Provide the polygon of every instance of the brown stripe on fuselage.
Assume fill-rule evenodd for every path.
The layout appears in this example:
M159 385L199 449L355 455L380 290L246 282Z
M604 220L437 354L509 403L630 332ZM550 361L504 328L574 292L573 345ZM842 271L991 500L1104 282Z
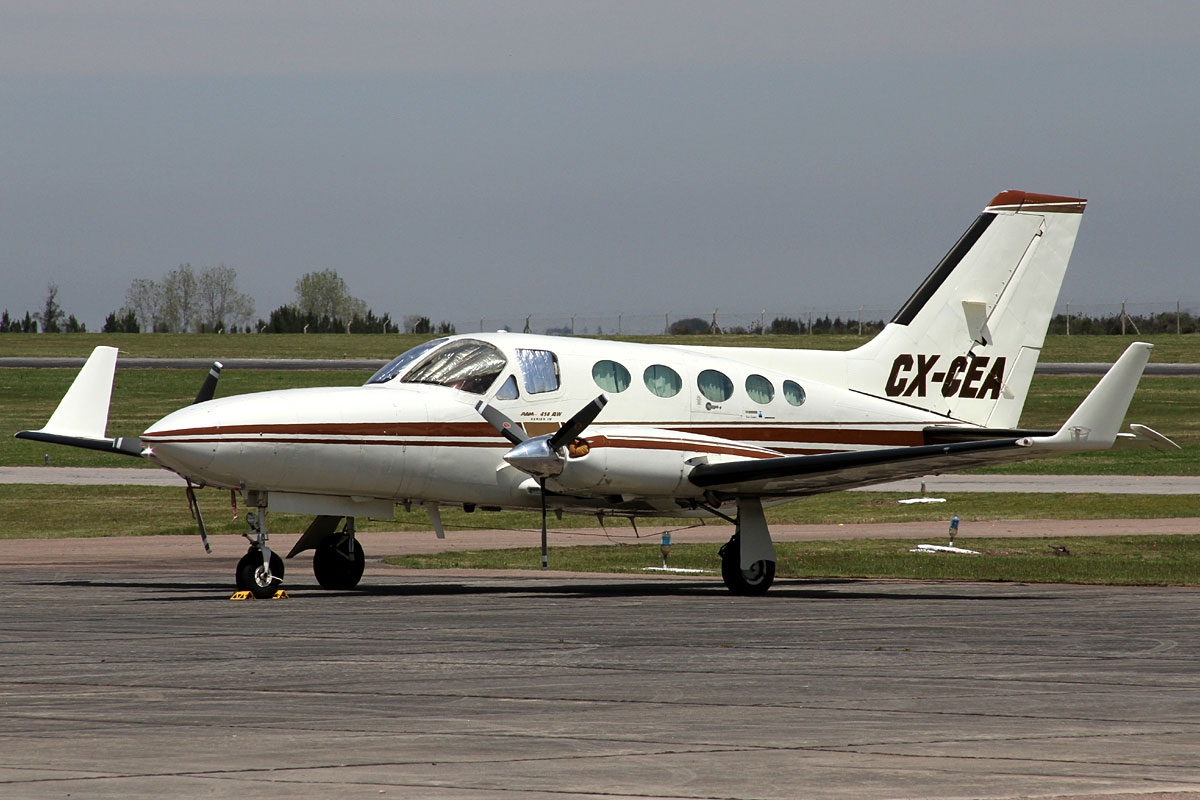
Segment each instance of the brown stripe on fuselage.
M459 446L482 447L499 446L505 441L489 423L425 423L381 422L377 423L292 423L261 426L245 425L183 429L145 434L141 437L148 443L249 442L284 442L360 444L405 444L413 446ZM829 452L830 448L806 449L804 444L888 447L925 445L923 430L889 430L882 427L796 427L788 425L730 425L698 426L693 424L659 428L686 434L707 436L728 441L733 448L740 443L752 447L758 446L785 453L806 453ZM598 426L594 434L584 436L590 440L603 436L603 426ZM680 445L696 450L696 444L680 440ZM473 442L455 441L464 439L486 440Z
M800 428L777 426L739 427L687 427L677 429L684 433L711 436L750 443L769 443L774 448L776 444L792 442L818 442L834 444L890 446L910 446L924 444L923 430L889 430L833 427L819 428Z
M695 452L700 449L696 441L621 437L608 437L601 434L585 437L591 448L607 447L621 449L664 450L687 452ZM778 453L765 452L761 449L740 447L733 443L728 446L711 446L706 443L702 452L713 454L739 456L749 458L765 458L778 457Z

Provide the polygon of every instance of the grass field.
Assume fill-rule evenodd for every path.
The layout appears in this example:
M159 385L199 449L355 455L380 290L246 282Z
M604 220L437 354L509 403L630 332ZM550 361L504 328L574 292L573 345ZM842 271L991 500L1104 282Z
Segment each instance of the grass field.
M909 553L913 540L844 540L833 542L776 542L779 577L870 578L1096 583L1119 585L1200 585L1200 537L1185 530L1178 535L1111 537L1055 537L1053 520L1087 518L1172 519L1200 515L1195 497L1169 496L948 494L944 505L898 505L898 494L845 492L810 498L768 511L771 523L890 522L929 521L932 531L941 531L950 514L960 515L966 532L972 522L1018 518L1046 520L1046 538L993 539L962 534L955 543L982 552L981 557L935 556ZM0 485L0 538L64 538L145 535L197 535L196 525L188 513L182 487L86 486L76 487ZM394 558L388 562L416 568L538 569L538 515L513 512L490 513L443 509L443 517L452 539L454 529L497 529L527 531L531 547ZM595 526L594 518L567 517L551 524L551 563L555 569L594 572L635 572L660 563L658 536L637 536L627 521L610 520L604 546L555 547L556 532ZM247 530L243 519L233 520L227 493L209 490L197 493L210 534L239 534ZM670 556L670 566L719 571L718 544L686 544L687 532L677 531ZM418 509L388 521L360 520L359 529L431 537L427 515ZM270 526L276 534L301 533L309 518L272 513ZM662 521L685 528L698 524L695 520ZM1057 556L1051 545L1068 548L1070 556ZM929 540L941 543L943 538L932 532Z
M971 541L988 554L964 560L908 554L909 542L810 543L780 546L780 576L1059 581L1115 583L1194 584L1200 575L1200 536L1104 540ZM1169 518L1200 516L1200 503L1188 496L952 494L944 506L900 506L898 494L842 492L815 497L769 510L771 523L943 522L954 513L965 522L996 519ZM195 534L181 488L0 486L0 537ZM130 357L255 357L388 358L429 337L383 336L212 336L0 335L0 355L85 356L97 344L116 344ZM1149 425L1181 443L1183 450L1173 453L1114 451L1024 462L995 470L1015 473L1200 475L1200 381L1191 378L1149 377L1143 379L1126 420ZM62 466L140 466L145 462L67 448L54 448L10 438L17 429L41 427L75 376L75 369L0 369L0 465L38 465L49 452L52 464ZM136 434L171 410L190 403L204 376L201 371L118 369L111 407L109 435ZM1028 428L1057 428L1098 379L1039 376L1034 381L1021 424ZM218 393L226 395L297 386L360 384L370 372L225 370ZM555 567L605 571L636 570L657 558L657 543L613 547L555 549ZM1057 361L1113 361L1132 337L1051 337L1043 359ZM539 523L536 513L467 513L445 508L443 515L449 529L497 528L529 531L533 539ZM856 337L767 337L675 337L679 343L850 348L862 342ZM242 533L245 523L231 519L227 494L209 491L199 493L210 532ZM1155 361L1200 361L1200 338L1156 337ZM671 564L712 569L718 564L714 545L677 545L672 551ZM541 561L534 551L516 550L469 556L492 568L514 563L528 569ZM363 530L429 530L427 515L418 511L387 522L363 522ZM309 519L273 514L271 527L278 532L300 532ZM564 518L554 528L594 527L594 518ZM616 539L633 533L620 520L609 523ZM460 553L455 559L418 562L432 566L469 563ZM1072 557L1053 556L1049 543L1067 546Z
M1187 495L945 493L946 504L898 504L907 495L878 492L838 492L807 498L766 511L771 524L833 524L931 522L931 529L942 530L952 514L960 517L965 529L972 522L1010 519L1170 519L1200 516L1200 501ZM103 486L0 485L0 538L44 538L192 534L198 529L189 516L182 479L179 487ZM537 512L467 512L446 506L440 513L448 530L501 530L528 531L534 539L541 526ZM210 532L240 534L246 529L244 521L232 521L228 492L205 490L196 493ZM398 511L395 521L360 521L359 529L379 531L430 531L427 513L418 508L409 513ZM278 533L301 533L311 518L272 513L270 529ZM595 517L566 515L550 524L555 531L597 527ZM628 521L615 518L605 522L613 538L637 538ZM701 524L695 519L661 520L652 524L685 527Z
M959 543L979 552L979 556L913 553L914 541L881 539L828 542L776 542L776 577L781 578L880 578L910 580L953 580L1120 585L1200 585L1200 535L1024 539L976 539ZM555 549L551 560L555 569L585 572L643 573L645 567L661 564L657 542L637 544ZM417 569L535 569L541 558L537 547L390 557L384 560L390 564ZM669 563L672 567L707 570L719 575L718 544L672 545ZM1054 547L1067 549L1062 556Z
M283 335L147 334L0 334L0 356L85 357L96 345L118 346L125 357L191 357L217 360L243 357L266 358L365 358L388 359L432 337L425 335L393 334L342 335L338 334ZM1044 362L1113 362L1132 341L1147 341L1155 345L1152 361L1163 363L1188 363L1200 361L1200 335L1117 336L1048 336L1040 360ZM612 340L702 346L768 347L848 350L863 344L870 338L846 335L703 335L695 336L645 336L601 337Z
M1147 425L1174 439L1184 449L1167 453L1152 451L1112 451L1071 455L1006 466L996 470L1007 473L1200 475L1200 381L1190 377L1143 377L1126 420ZM143 466L143 461L64 447L52 448L11 437L17 430L41 428L75 377L76 370L50 369L0 369L0 466L40 465L46 453L57 466ZM191 402L204 377L203 371L118 369L110 409L109 435L136 435L167 413ZM1034 379L1021 423L1027 427L1056 429L1095 384L1098 378L1038 376ZM303 386L360 384L369 377L369 372L341 371L270 371L226 369L218 393L223 396L263 390Z

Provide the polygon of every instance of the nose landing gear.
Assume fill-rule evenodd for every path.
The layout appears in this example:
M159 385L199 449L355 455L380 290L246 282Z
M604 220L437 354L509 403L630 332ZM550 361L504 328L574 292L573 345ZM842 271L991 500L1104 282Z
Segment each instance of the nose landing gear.
M259 513L251 512L247 513L246 518L251 530L243 535L251 541L250 549L238 562L235 575L238 589L242 591L249 591L255 598L264 599L272 597L283 579L285 569L284 560L267 546L266 509L259 509Z

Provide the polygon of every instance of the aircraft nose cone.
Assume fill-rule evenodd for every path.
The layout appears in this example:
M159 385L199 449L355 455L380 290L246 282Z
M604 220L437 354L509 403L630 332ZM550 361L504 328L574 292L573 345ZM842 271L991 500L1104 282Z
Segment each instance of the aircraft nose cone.
M142 434L141 439L150 451L148 457L153 461L167 468L185 475L198 475L211 463L215 455L217 439L220 428L207 404L182 408L169 414L155 423Z

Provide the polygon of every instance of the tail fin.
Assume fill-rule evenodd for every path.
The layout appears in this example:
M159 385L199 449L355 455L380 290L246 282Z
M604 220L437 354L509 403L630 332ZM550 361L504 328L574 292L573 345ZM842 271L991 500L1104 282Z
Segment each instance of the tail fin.
M997 195L879 335L847 356L850 388L975 424L999 428L1016 427L1077 235L1086 200L1009 191Z
M21 431L14 434L17 438L135 456L141 453L140 441L136 439L107 438L106 431L111 394L118 353L115 347L97 346L90 356L44 427L36 431Z
M1108 449L1116 442L1121 425L1154 345L1134 341L1101 379L1054 436L1034 439L1035 444L1054 449Z

